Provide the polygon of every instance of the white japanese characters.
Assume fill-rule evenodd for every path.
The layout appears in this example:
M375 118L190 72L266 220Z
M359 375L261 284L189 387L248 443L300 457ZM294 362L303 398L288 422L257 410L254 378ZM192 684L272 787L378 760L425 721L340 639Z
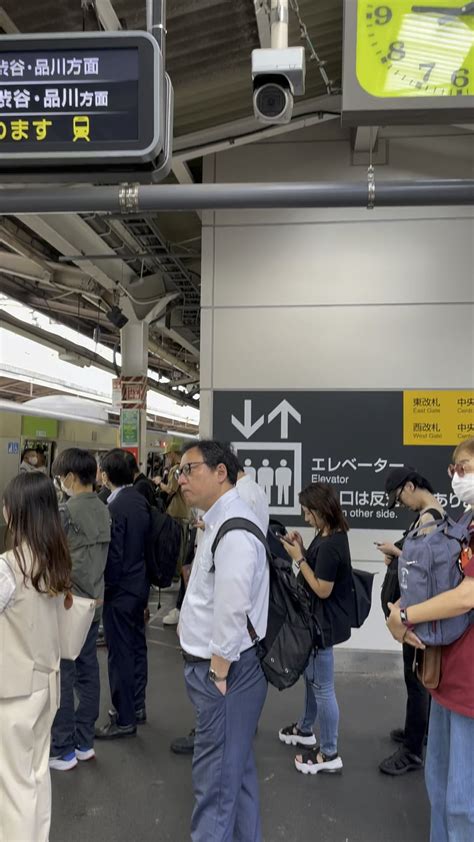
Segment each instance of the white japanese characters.
M36 58L29 63L22 59L0 59L0 78L22 78L32 74L36 77L58 77L62 78L84 76L90 77L99 75L99 66L100 62L98 57L70 57L61 56L57 57Z

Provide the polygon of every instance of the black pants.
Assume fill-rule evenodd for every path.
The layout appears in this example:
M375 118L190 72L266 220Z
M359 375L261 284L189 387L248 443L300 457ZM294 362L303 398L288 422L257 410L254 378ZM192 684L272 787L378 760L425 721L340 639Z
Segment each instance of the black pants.
M415 649L408 644L403 644L404 677L407 690L407 697L404 746L412 753L421 757L423 752L423 745L428 723L430 695L418 679L413 668Z
M124 591L118 591L113 597L104 601L103 620L108 648L108 664L109 680L112 704L118 713L118 724L123 726L136 724L136 711L145 707L145 698L147 679L147 647L145 633L144 611L147 604L147 598L138 597Z

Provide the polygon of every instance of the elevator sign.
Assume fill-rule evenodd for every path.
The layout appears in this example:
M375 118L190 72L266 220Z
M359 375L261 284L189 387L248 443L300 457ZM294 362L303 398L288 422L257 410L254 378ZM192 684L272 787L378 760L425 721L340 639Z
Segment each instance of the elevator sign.
M80 164L133 162L142 163L156 158L162 150L164 138L163 105L160 101L163 84L162 58L156 41L146 33L121 32L107 35L100 34L29 36L2 36L0 43L0 166L12 166L20 162L26 166Z

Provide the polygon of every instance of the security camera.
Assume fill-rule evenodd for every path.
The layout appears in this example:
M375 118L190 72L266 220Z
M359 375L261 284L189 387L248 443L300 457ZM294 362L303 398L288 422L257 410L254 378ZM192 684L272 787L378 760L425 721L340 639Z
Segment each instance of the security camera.
M294 96L304 94L305 86L305 52L303 47L281 49L257 49L252 51L253 102L255 117L261 122L268 124L284 124L290 122L293 112Z

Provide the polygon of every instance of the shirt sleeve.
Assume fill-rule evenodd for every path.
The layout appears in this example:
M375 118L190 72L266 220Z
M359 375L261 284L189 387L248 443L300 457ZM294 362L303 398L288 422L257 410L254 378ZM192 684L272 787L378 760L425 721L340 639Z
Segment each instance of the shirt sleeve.
M124 517L119 515L114 516L112 512L111 536L104 576L105 584L110 587L118 584L121 578L123 570L124 553L124 549L126 534L126 522Z
M333 582L336 580L340 559L339 553L337 549L332 543L326 541L320 544L315 564L314 572L316 577L329 582Z
M0 557L0 614L13 603L16 591L16 585L15 578L8 564L5 559Z
M252 606L251 596L258 555L256 544L257 539L245 532L236 530L228 533L222 538L216 550L214 559L215 565L214 610L212 638L210 642L210 652L229 661L235 661L239 659L242 641L247 629L247 618ZM251 642L249 636L249 647Z

